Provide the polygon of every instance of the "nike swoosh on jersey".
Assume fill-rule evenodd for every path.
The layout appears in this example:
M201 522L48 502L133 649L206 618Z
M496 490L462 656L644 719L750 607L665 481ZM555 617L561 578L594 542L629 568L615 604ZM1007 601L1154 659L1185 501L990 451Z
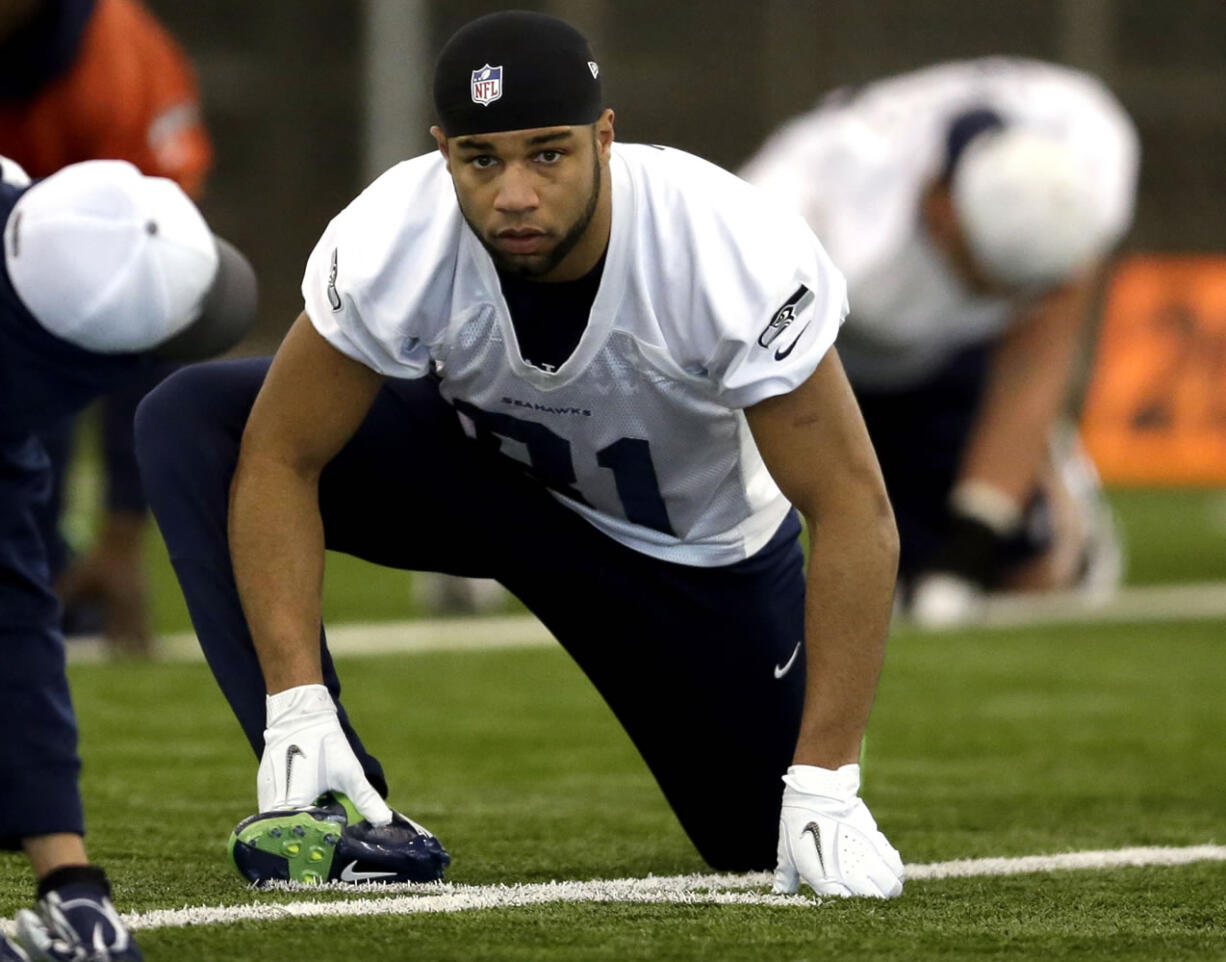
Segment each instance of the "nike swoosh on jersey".
M801 650L802 643L798 642L792 654L783 666L777 665L774 668L774 676L776 680L780 679L785 676L795 663Z
M780 361L790 355L805 332L811 322L806 322L790 345L786 348L777 350L774 355L775 360Z
M357 859L344 866L340 874L340 880L346 882L358 882L394 876L396 872L360 871L355 871Z

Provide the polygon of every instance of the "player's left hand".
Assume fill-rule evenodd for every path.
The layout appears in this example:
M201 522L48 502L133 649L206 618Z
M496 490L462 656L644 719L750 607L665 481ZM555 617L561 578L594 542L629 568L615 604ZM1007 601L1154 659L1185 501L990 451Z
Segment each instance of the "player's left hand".
M901 857L877 827L865 803L859 798L860 766L852 764L834 770L802 765L792 765L783 779L786 787L782 799L777 865L773 890L774 894L795 894L801 882L807 883L820 896L893 898L902 892L905 873Z

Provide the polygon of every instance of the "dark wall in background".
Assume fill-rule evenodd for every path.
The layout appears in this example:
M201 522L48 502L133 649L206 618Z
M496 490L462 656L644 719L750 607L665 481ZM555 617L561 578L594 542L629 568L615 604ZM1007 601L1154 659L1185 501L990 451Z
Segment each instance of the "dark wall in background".
M617 108L620 139L669 143L735 168L775 124L807 107L825 90L946 59L993 53L1012 53L1068 62L1097 71L1111 84L1139 123L1145 148L1138 215L1130 245L1147 249L1226 250L1226 4L1220 0L1028 0L1023 3L988 0L709 0L703 3L656 0L560 0L503 4L481 0L434 0L424 30L434 51L455 28L472 17L511 5L566 15L591 36L602 64L609 102ZM358 0L210 0L209 4L148 0L193 56L203 86L206 114L217 145L217 163L204 204L219 228L250 252L265 283L263 321L251 350L270 349L301 307L298 285L305 257L329 218L363 186L363 4Z

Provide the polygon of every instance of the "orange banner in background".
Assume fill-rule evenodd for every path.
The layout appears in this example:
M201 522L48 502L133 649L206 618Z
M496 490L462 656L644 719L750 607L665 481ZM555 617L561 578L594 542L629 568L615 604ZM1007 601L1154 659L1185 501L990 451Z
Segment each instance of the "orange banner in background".
M1083 440L1106 483L1149 485L1195 484L1226 485L1226 256L1143 255L1121 261L1108 290L1094 367L1082 419Z

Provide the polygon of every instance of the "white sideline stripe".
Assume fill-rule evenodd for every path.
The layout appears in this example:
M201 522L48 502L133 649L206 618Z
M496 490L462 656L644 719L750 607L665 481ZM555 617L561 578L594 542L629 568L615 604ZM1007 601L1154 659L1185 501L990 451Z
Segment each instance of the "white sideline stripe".
M134 930L234 923L247 920L270 921L291 918L340 917L442 913L560 903L625 903L787 906L814 905L807 896L774 896L766 891L772 880L771 872L741 874L716 874L504 885L469 886L446 883L439 884L346 886L335 883L324 888L349 893L389 893L384 897L361 897L329 902L303 901L279 904L259 902L233 906L191 907L126 914L123 919ZM1226 846L1203 845L1187 847L1145 847L1004 858L969 859L907 866L908 883L954 878L993 877L1075 870L1103 870L1129 866L1174 866L1206 861L1226 861ZM284 885L280 888L297 892L319 892L320 886Z
M1106 597L1096 597L1076 592L1054 592L1027 596L1005 595L989 598L982 623L988 627L1021 627L1035 625L1072 623L1117 623L1121 622L1218 619L1226 617L1226 582L1200 582L1181 584L1138 586L1123 588Z
M410 620L397 622L355 623L327 627L329 651L338 656L356 656L393 653L411 654L438 651L456 651L549 646L555 639L539 620L529 614L519 615ZM156 660L172 662L197 662L204 660L193 632L181 632L162 637L157 641ZM107 660L108 654L101 638L84 638L71 640L68 645L69 660L73 663L93 663Z
M1070 592L1020 597L999 597L988 600L983 621L974 627L1001 628L1041 625L1213 619L1226 618L1226 582L1195 583L1124 588L1107 600ZM523 614L338 625L328 629L329 646L333 654L341 656L542 647L555 643L552 635L533 615ZM158 639L157 660L188 663L203 660L193 632L181 632ZM67 645L71 663L94 663L109 658L101 639L75 639Z

